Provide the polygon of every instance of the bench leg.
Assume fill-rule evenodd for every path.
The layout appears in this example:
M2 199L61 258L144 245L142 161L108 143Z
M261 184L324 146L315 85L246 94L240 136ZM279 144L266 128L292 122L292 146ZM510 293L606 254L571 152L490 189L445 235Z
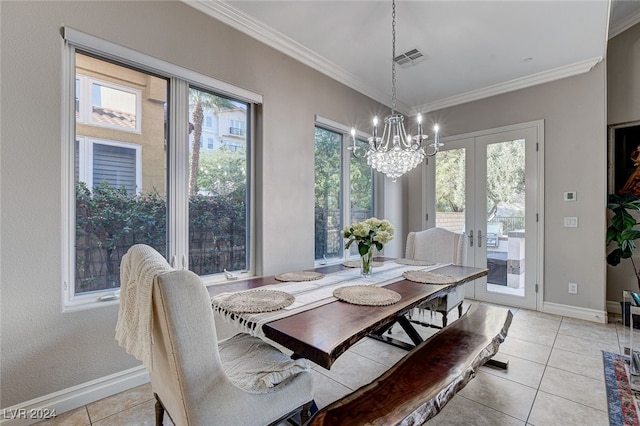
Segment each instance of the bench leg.
M485 364L499 369L508 370L508 361L500 361L493 359L489 359Z

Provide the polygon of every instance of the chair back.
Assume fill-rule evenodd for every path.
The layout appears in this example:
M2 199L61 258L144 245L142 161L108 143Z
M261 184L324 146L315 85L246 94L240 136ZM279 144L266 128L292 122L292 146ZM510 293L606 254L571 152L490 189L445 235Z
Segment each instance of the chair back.
M199 412L198 408L202 405L201 399L211 394L212 388L232 386L223 370L218 349L217 337L209 294L198 276L193 272L186 270L175 270L158 275L153 286L153 368L150 373L153 392L157 394L176 425L199 424L202 419L191 418Z
M409 232L407 239L405 257L410 259L435 261L441 263L451 263L457 265L463 265L465 261L467 248L466 239L464 234L460 234L438 227L416 232Z

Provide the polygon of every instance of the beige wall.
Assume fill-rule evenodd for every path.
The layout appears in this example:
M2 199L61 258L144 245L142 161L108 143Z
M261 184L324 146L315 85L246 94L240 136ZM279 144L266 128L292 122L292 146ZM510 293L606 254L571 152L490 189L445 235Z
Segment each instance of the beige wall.
M536 120L544 119L545 132L544 161L545 208L544 215L544 303L553 303L605 311L605 267L604 250L605 236L606 164L606 114L605 65L601 63L587 73L439 111L430 114L441 126L449 136ZM409 232L421 227L421 209L415 201L421 197L421 173L417 172L410 175L408 196L413 198L408 215ZM579 216L578 229L563 227L563 216ZM563 202L563 191L577 190L577 201L570 203ZM575 295L568 294L568 282L579 283L579 293Z
M608 124L613 125L631 122L640 122L640 24L637 24L609 41L607 61L608 117ZM627 260L615 267L607 266L607 301L622 301L622 290L638 290L638 285L635 279L632 263ZM637 250L633 260L640 266L640 254Z
M2 210L0 220L2 251L0 257L1 300L0 315L2 343L0 378L2 389L0 407L4 408L137 366L138 362L116 345L114 335L118 306L61 314L61 203L62 197L61 164L62 40L59 29L64 25L264 95L261 120L262 146L258 148L257 197L258 222L256 238L261 248L257 262L266 274L313 267L314 217L313 131L315 114L364 129L371 114L385 115L381 105L319 73L208 17L181 2L4 2L0 4L1 72L2 77L0 171Z

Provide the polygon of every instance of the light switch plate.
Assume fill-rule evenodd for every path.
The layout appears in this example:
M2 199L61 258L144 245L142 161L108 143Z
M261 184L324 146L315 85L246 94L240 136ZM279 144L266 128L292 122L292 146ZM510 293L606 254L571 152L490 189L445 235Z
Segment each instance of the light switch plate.
M576 191L567 191L569 192L564 192L564 201L576 201L577 195Z
M578 218L576 217L564 217L564 227L578 227Z

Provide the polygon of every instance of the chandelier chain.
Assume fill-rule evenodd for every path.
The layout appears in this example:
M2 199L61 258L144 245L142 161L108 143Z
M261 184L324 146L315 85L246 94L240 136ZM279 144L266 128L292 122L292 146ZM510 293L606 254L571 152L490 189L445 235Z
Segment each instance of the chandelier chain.
M378 132L378 117L373 117L373 135L367 138L368 148L358 147L356 140L356 128L351 128L351 137L353 144L348 148L356 158L366 158L368 165L389 177L394 182L402 175L418 166L425 158L436 155L442 145L439 138L438 125L434 126L435 135L434 142L428 146L433 150L427 154L424 142L429 136L423 132L422 114L417 117L418 125L417 134L413 135L406 133L404 122L404 116L396 111L397 92L396 85L396 7L395 0L392 0L392 60L391 67L392 93L391 114L384 119L384 127L381 137ZM357 154L361 151L366 151L361 155Z
M392 3L392 71L392 115L395 114L396 106L396 71L395 64L396 50L395 46L396 42L396 11L395 0L393 0Z

